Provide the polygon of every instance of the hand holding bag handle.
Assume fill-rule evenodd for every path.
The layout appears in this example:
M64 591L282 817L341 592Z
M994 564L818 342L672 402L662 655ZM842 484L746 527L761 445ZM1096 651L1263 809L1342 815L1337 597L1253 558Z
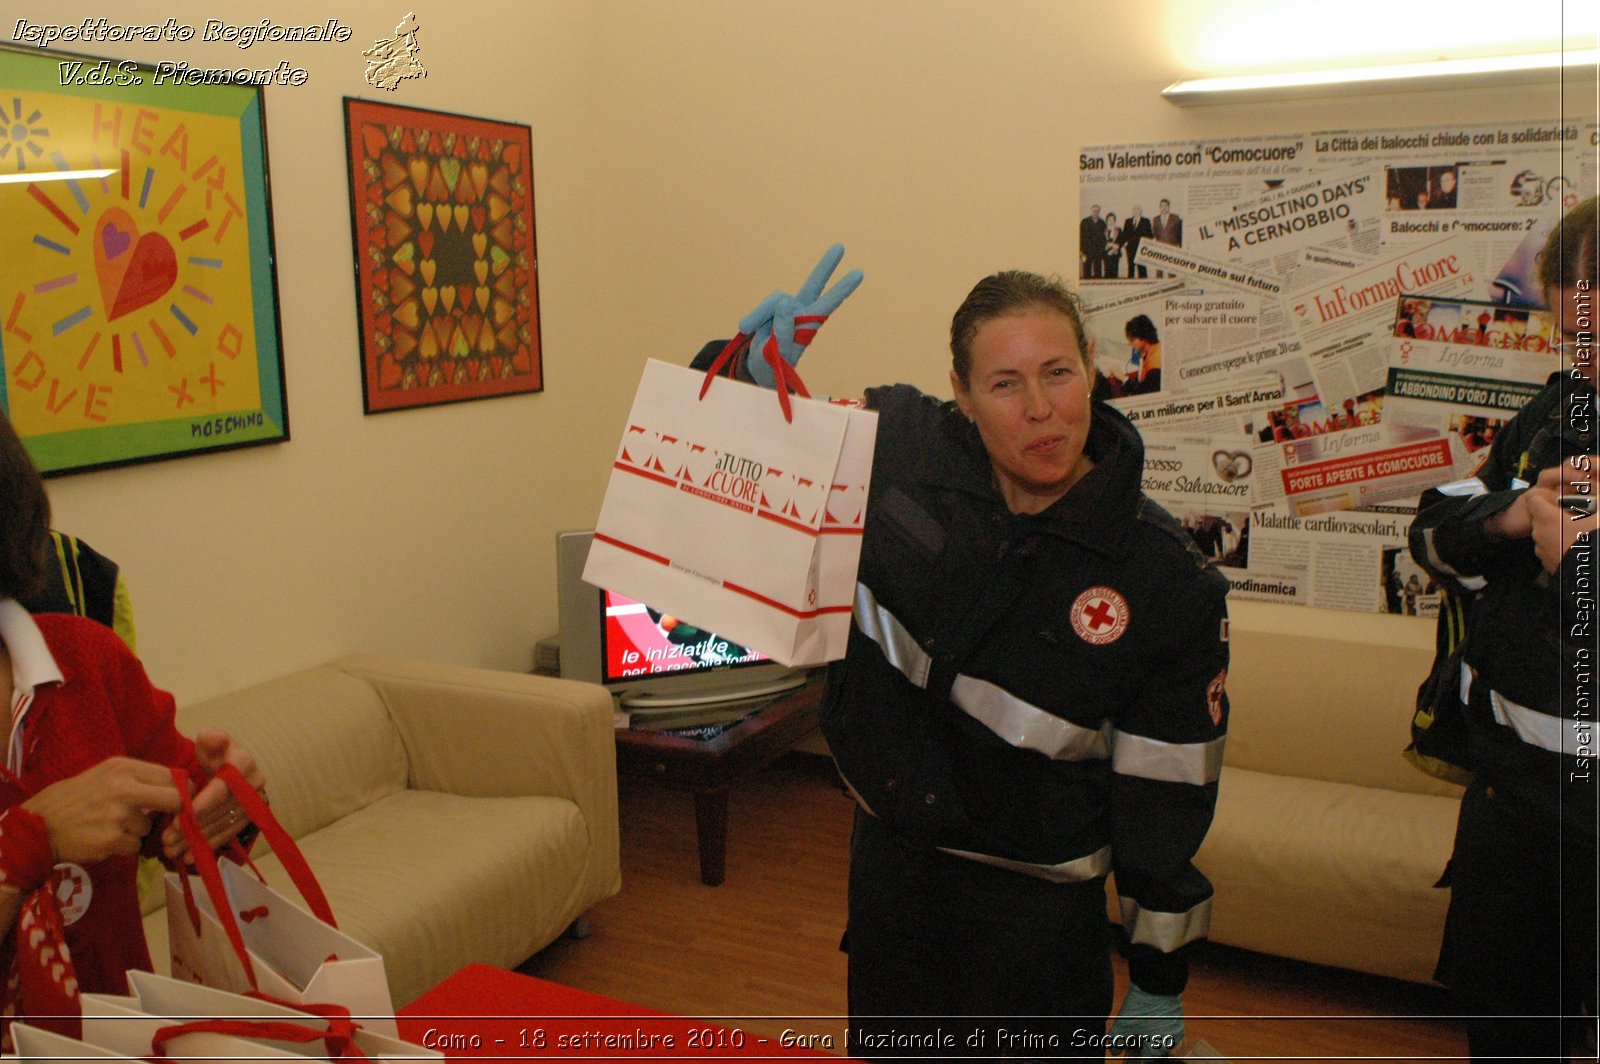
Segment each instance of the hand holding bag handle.
M217 917L242 965L251 989L259 988L251 960L222 881L217 859L196 819L189 787L189 778L185 770L174 767L171 771L182 801L176 820L187 844L191 860L200 877ZM181 866L177 871L182 887L187 915L197 935L202 927L201 916L194 898L189 874Z
M329 903L296 844L272 813L267 803L236 767L225 763L217 773L249 817L261 830L315 916L332 927L337 927ZM222 881L216 856L208 844L195 816L186 773L180 769L172 769L182 800L177 819L216 916L223 928L253 990L259 990L257 978L236 917ZM189 876L179 869L188 917L197 934L202 925L198 907L194 900Z
M811 396L795 369L780 356L776 339L770 335L763 349L763 356L773 372L776 381L775 388L786 422L792 422L793 418L789 395L791 390L805 399ZM736 375L738 367L743 364L751 344L751 337L740 331L724 348L706 372L699 395L702 400L719 372L725 372L731 378Z
M786 421L793 422L788 393L791 389L806 399L811 397L793 368L824 322L859 285L864 275L858 268L849 272L824 293L823 288L844 254L844 247L838 243L829 248L795 295L776 290L740 320L738 334L727 345L709 369L700 393L703 398L714 376L725 368L730 377L736 376L742 365L756 384L776 390ZM761 362L746 358L753 344L763 357Z
M755 348L766 357L769 350L790 366L797 363L819 327L859 285L864 275L858 268L849 272L824 293L824 287L842 259L845 250L842 244L834 244L824 254L795 294L776 291L740 320L739 331L753 338ZM767 364L754 363L748 367L752 381L766 387L773 387L779 382L768 378L766 372L772 361L768 358Z

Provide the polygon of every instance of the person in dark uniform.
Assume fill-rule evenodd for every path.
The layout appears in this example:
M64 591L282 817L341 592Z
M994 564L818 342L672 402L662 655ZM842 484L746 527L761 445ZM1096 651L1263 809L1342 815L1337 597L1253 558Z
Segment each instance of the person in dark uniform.
M1093 204L1089 215L1081 219L1079 249L1081 269L1080 276L1086 279L1096 279L1105 277L1105 259L1108 236L1107 220L1101 217L1101 205Z
M1107 230L1107 243L1104 250L1103 277L1107 279L1114 279L1118 277L1122 252L1121 235L1121 228L1114 212L1106 212Z
M1152 239L1173 246L1181 246L1183 226L1181 217L1171 212L1169 199L1164 198L1159 201L1159 209L1157 214L1152 220Z
M1542 255L1540 280L1551 310L1561 324L1571 367L1552 375L1544 389L1497 433L1477 478L1440 489L1446 497L1420 511L1409 532L1412 554L1442 586L1472 602L1467 620L1462 681L1472 779L1463 797L1454 849L1446 876L1451 896L1437 977L1456 992L1464 1008L1472 1059L1563 1060L1584 1023L1592 1024L1596 1005L1596 778L1594 766L1595 568L1595 353L1592 327L1597 269L1597 200L1591 198L1571 210L1554 229Z
M1128 268L1127 276L1143 278L1148 276L1148 268L1138 262L1138 253L1142 240L1153 238L1153 230L1150 220L1142 216L1142 207L1134 206L1130 217L1124 222L1120 235L1120 242L1127 256Z
M1094 371L1077 299L1055 280L1013 270L983 279L957 310L951 328L953 403L902 385L870 389L864 401L880 418L853 624L845 660L830 667L822 711L823 732L858 806L851 856L847 932L851 1055L1102 1057L1108 1047L1164 1057L1180 1042L1188 947L1206 934L1213 890L1191 861L1212 820L1226 727L1227 585L1174 518L1142 494L1141 437L1120 413L1090 397ZM1109 1033L1113 986L1104 892L1107 874L1115 875L1132 984ZM803 318L836 262L827 256L793 302Z

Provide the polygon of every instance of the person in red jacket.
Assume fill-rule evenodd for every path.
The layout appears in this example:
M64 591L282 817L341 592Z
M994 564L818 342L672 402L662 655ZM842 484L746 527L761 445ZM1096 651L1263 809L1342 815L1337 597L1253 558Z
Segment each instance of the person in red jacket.
M221 732L201 733L192 741L175 730L173 698L151 684L137 658L110 628L68 613L31 615L15 600L34 592L49 572L49 502L36 469L8 420L0 415L0 688L9 695L9 733L0 774L0 981L0 1018L24 1018L74 1034L81 992L127 993L126 971L151 968L136 890L136 862L141 852L181 861L186 847L168 819L182 804L173 768L183 771L201 827L212 846L222 846L249 826L242 809L213 773L231 763L259 790L265 781L252 756Z

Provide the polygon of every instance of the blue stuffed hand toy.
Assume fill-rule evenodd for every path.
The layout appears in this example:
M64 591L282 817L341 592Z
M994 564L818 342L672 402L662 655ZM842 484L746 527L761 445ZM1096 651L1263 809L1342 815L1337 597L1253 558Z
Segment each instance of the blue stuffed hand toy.
M739 333L751 338L750 354L745 367L751 379L762 387L775 388L777 375L770 359L781 358L791 367L795 365L823 322L858 287L864 276L860 269L851 270L824 294L823 289L844 254L844 246L836 243L823 256L797 293L774 292L740 320Z

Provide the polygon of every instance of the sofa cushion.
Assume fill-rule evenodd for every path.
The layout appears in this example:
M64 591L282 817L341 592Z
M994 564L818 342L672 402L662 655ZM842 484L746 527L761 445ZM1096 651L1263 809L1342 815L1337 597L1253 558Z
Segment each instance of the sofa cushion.
M1459 804L1458 799L1255 772L1234 767L1222 774L1216 822L1195 860L1216 890L1210 938L1227 945L1422 982L1432 981L1449 891L1434 888L1450 856Z
M404 1004L471 961L514 967L562 932L590 856L588 831L576 806L565 799L543 797L469 798L435 792L399 791L297 841L327 895L341 930L383 955L396 1007ZM156 969L170 969L164 909L145 920ZM293 900L299 900L276 857L257 862L270 883ZM394 864L394 854L411 855L403 867ZM515 921L492 915L516 913Z
M1461 788L1424 775L1403 759L1417 688L1432 667L1432 649L1235 629L1227 687L1231 705L1224 763L1230 767L1415 793L1459 797Z
M264 771L276 814L292 837L301 838L406 787L408 770L405 750L380 697L366 681L335 667L322 666L286 675L222 697L185 706L178 714L178 728L188 736L210 728L227 731L256 758Z

